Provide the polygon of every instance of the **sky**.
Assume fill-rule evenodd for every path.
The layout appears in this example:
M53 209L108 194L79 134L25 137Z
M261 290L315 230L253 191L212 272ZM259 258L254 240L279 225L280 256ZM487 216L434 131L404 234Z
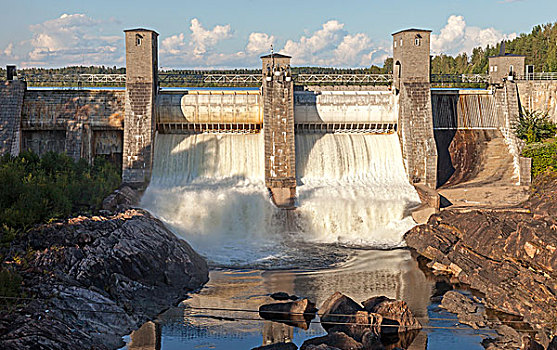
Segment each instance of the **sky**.
M256 68L260 66L260 56L269 52L272 44L275 51L291 55L293 66L365 67L373 64L381 66L392 52L391 33L407 28L432 29L432 54L455 54L472 51L475 46L486 46L530 32L534 25L557 21L557 0L294 0L273 1L261 0L157 0L94 0L0 0L3 15L0 24L0 66L15 64L19 67L60 67L70 65L86 65L125 66L123 30L140 27L156 30L159 34L159 66L164 69L177 68L201 69L208 68Z

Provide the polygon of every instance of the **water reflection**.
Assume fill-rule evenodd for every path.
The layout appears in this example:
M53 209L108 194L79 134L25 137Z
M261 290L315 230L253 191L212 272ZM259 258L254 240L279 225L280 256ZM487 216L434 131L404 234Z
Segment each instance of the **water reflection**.
M210 272L210 281L199 293L194 295L179 307L171 309L159 317L160 326L163 332L156 332L156 327L143 327L132 335L132 342L127 348L132 349L180 349L186 348L245 349L280 342L293 342L299 346L306 339L326 334L316 319L306 330L260 319L257 312L214 310L212 309L229 309L256 310L263 304L274 301L268 295L280 291L311 299L318 307L334 292L339 291L359 301L378 295L405 300L414 314L422 321L427 322L429 301L432 294L433 281L427 280L408 250L378 251L362 250L356 252L353 258L339 266L320 270L279 270L273 271L251 270L215 270ZM154 342L152 347L133 348L134 341L140 338L135 333L148 333L156 335L160 334L160 345ZM428 340L423 331L417 337L410 349L424 349Z

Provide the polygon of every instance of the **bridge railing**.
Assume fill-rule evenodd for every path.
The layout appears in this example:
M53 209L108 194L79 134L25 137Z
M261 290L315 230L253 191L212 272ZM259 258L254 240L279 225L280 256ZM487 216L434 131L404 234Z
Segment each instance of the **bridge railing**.
M200 72L199 74L193 73L168 73L160 72L159 81L162 86L190 86L194 85L225 86L257 86L261 84L263 76L259 73L247 74L233 74L227 73L219 74ZM85 85L96 86L124 86L126 81L126 74L28 74L19 72L18 78L25 81L31 86L81 86ZM296 84L303 85L335 84L362 85L387 84L392 83L393 79L392 74L294 74L293 79ZM431 74L431 80L432 84L487 84L490 80L488 74ZM557 72L549 72L545 73L533 73L518 76L517 80L557 80Z
M126 76L125 74L31 74L19 73L18 75L19 79L26 81L29 85L40 85L50 84L67 85L82 85L86 84L101 85L110 85L125 86Z
M557 80L557 72L540 72L538 73L530 73L518 76L517 79L520 80Z

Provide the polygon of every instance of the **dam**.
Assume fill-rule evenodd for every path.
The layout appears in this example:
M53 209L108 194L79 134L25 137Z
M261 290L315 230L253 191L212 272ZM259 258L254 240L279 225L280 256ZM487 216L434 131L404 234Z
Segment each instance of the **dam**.
M290 65L291 57L275 53L261 57L261 75L248 77L224 76L214 81L245 79L256 81L260 88L162 89L160 83L174 77L158 72L158 33L139 28L126 31L126 76L87 78L125 81L125 89L28 89L25 77L8 76L0 90L1 152L15 155L26 149L41 155L49 151L64 152L74 159L84 158L91 162L97 157L108 158L122 167L122 183L145 190L142 204L187 238L216 264L230 264L228 250L233 249L246 254L242 261L256 261L268 265L294 249L298 241L390 248L403 246L402 234L415 224L410 213L428 199L423 193L440 188L491 185L527 185L530 181L530 160L520 156L521 142L512 133L522 105L532 108L555 105L557 81L534 81L517 75L477 77L487 88L467 89L433 89L430 71L430 31L417 29L404 30L393 34L393 74L377 76L340 75L336 76L294 75ZM498 72L509 71L507 65L518 65L504 55L490 59L490 65L499 65Z

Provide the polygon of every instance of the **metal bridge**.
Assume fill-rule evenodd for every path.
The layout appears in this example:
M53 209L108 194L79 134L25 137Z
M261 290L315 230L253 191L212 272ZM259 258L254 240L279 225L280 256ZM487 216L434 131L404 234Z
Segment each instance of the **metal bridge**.
M262 81L262 74L258 72L253 74L209 73L200 71L199 73L159 73L159 83L164 86L187 86L203 84L217 86L259 86ZM20 73L18 77L26 82L31 86L47 86L53 84L64 86L124 86L126 81L126 74L30 74ZM303 85L339 84L356 85L372 85L393 83L393 74L354 74L342 73L340 74L294 74L293 79L296 84ZM431 74L431 83L438 84L487 84L490 80L488 74ZM546 73L534 73L518 76L516 80L557 80L557 72L550 72Z

